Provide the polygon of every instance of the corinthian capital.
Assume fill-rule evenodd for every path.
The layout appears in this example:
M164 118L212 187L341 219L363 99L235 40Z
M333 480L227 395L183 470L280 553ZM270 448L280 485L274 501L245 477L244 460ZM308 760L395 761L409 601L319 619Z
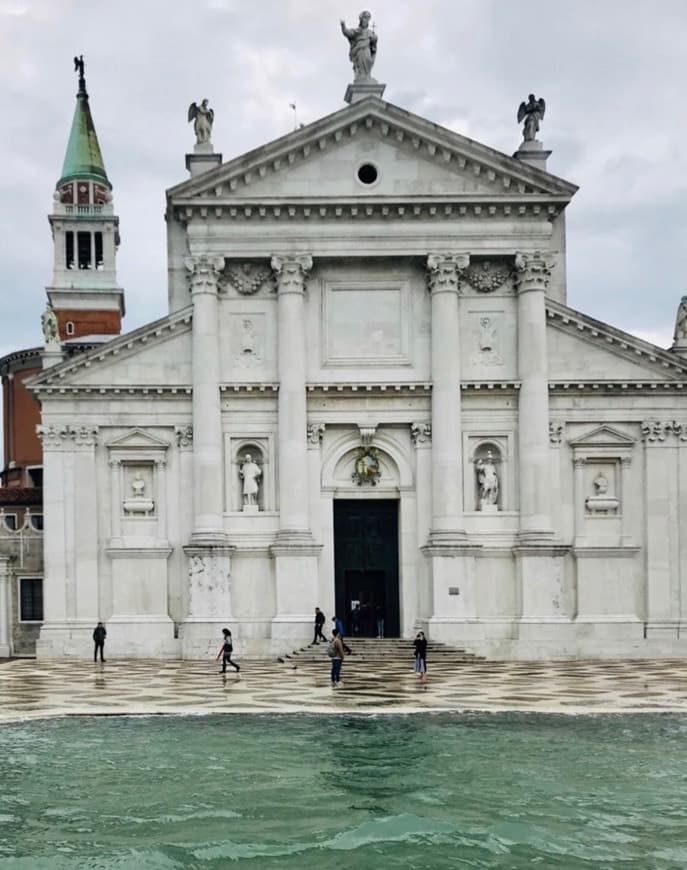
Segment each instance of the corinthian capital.
M304 293L306 288L306 278L312 268L313 262L311 255L304 254L292 257L273 256L271 260L271 267L274 272L277 286L278 294L291 293Z
M222 270L224 266L224 257L216 255L202 254L186 257L184 261L185 266L189 273L189 284L192 295L196 293L217 293L220 283Z
M535 290L545 290L548 285L551 272L550 266L538 250L531 253L518 252L515 256L514 271L515 283L518 291Z
M470 262L470 255L465 253L430 254L427 259L428 283L429 289L432 294L439 292L459 292L461 277L468 267Z

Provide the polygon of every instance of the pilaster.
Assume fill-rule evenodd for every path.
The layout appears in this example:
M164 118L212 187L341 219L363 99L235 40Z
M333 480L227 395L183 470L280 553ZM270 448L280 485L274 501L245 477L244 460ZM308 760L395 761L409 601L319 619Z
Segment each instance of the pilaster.
M0 658L6 658L10 657L12 651L11 644L11 616L10 593L10 556L5 554L0 554Z

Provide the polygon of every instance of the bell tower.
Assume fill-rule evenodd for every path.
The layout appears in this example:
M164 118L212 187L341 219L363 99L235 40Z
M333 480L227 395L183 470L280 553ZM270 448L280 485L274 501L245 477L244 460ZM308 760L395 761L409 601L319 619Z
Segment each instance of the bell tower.
M111 184L107 176L90 108L84 72L85 64L82 56L74 58L75 70L78 74L78 89L72 125L61 174L56 186L52 212L49 216L54 246L54 268L52 282L46 289L49 301L57 317L60 341L90 336L118 335L121 331L121 318L125 314L124 291L116 282L116 253L119 243L119 219L114 213Z

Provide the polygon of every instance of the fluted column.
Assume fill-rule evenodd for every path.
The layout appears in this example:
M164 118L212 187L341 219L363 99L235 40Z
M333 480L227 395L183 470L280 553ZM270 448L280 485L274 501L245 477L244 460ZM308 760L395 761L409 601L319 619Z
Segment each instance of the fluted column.
M429 544L444 544L459 543L465 539L462 518L462 432L461 421L459 291L460 275L469 266L469 254L430 255L427 261L429 290L431 294L431 352L432 396L431 424L432 438L432 525Z
M308 254L289 258L273 256L271 264L275 274L278 296L278 356L279 378L278 413L280 539L310 537L308 512L306 382L304 304L307 276L312 267L312 259Z
M223 526L223 454L220 397L219 326L219 306L218 295L220 274L224 264L224 257L201 255L186 258L185 265L188 270L193 307L193 348L192 352L193 392L192 410L193 414L193 524L192 543L209 544L227 542Z
M539 252L529 254L517 253L515 260L518 301L518 365L520 382L518 423L519 427L520 542L529 545L550 542L553 536L550 512L549 472L548 362L547 358L545 294L551 271Z

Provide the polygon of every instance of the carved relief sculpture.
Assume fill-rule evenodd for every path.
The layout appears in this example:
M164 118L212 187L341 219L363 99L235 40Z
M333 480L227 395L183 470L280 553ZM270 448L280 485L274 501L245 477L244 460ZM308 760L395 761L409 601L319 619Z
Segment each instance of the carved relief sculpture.
M188 122L194 121L194 132L196 136L196 145L209 144L211 140L212 127L214 120L214 110L209 107L208 103L208 99L203 99L199 107L194 101L189 107L188 112Z
M243 483L242 487L243 509L244 512L257 512L259 509L258 503L259 489L259 482L262 475L262 471L258 465L254 462L250 453L246 453L243 460L240 464L239 471L239 475Z
M366 81L376 81L372 78L371 73L376 57L378 36L369 26L371 15L370 11L362 11L359 16L359 26L355 28L347 28L343 19L340 21L341 31L348 40L350 45L349 58L353 65L355 82Z
M234 355L234 360L240 367L249 367L261 365L262 359L261 354L257 352L257 336L254 321L248 318L244 318L241 322L241 335L240 339L241 347L240 351Z
M503 286L510 276L511 270L506 268L500 268L492 262L487 260L471 264L465 273L465 282L478 292L483 293L488 293L493 292Z
M478 365L493 366L503 365L503 359L498 353L495 348L496 340L496 324L493 318L487 315L482 315L479 319L479 325L478 346L479 352L471 358L471 362Z
M352 480L359 486L365 483L375 486L381 477L379 461L376 448L369 446L359 448L358 455L355 464L355 469L351 476Z
M524 121L523 132L523 141L528 142L536 141L536 134L540 128L540 124L543 119L545 113L546 105L543 98L536 99L534 94L530 94L526 103L524 100L519 107L517 116L518 124Z
M479 458L475 464L478 488L479 510L483 512L494 512L498 511L499 488L499 480L497 470L492 453L489 449L485 459Z
M270 289L274 289L272 272L267 266L256 263L245 262L243 263L230 263L227 268L227 281L235 288L237 292L243 295L254 295L265 285L269 285Z

